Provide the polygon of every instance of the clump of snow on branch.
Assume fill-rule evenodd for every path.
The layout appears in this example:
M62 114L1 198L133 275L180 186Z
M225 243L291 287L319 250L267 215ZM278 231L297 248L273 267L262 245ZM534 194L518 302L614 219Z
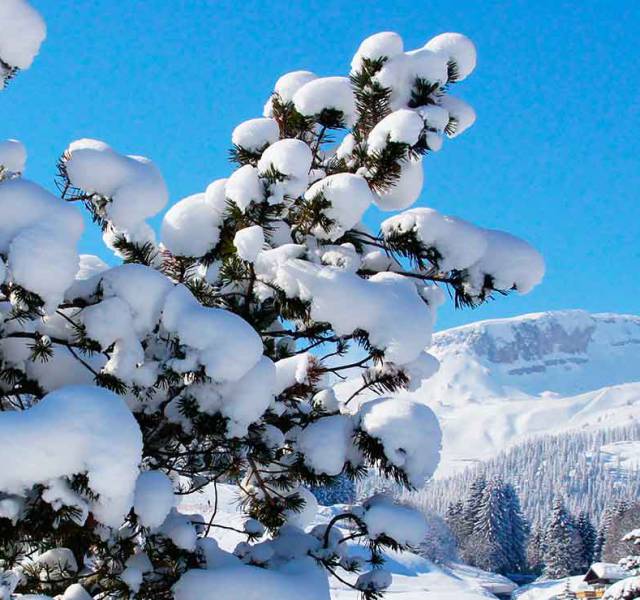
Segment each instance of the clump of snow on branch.
M0 412L0 437L4 440L0 447L0 460L4 466L0 475L0 488L6 493L20 494L35 484L43 484L51 490L49 501L69 503L69 498L57 494L73 495L58 479L73 474L86 473L92 487L99 497L90 508L97 519L107 525L115 526L120 524L133 504L134 491L142 449L141 433L137 423L121 398L106 390L89 386L68 386L44 397L39 404L23 412ZM89 508L78 498L86 518Z
M542 280L545 270L544 258L530 244L507 233L478 227L461 219L444 215L433 209L425 208L415 208L383 221L381 228L386 238L406 234L413 234L429 249L435 253L434 261L442 271L467 271L468 275L465 285L468 291L473 294L479 294L486 284L486 278L490 277L494 288L500 290L514 289L526 294Z
M364 431L381 442L388 460L393 464L406 472L412 484L417 487L423 484L435 471L439 463L442 439L442 433L436 417L432 410L426 406L409 400L393 398L382 398L365 402L360 411L361 426Z
M10 77L19 69L24 70L30 67L39 51L40 47L46 36L46 25L40 14L25 0L4 0L0 4L0 90L4 85L6 79Z
M131 241L146 241L155 237L146 221L161 211L168 201L168 189L157 167L149 159L139 156L128 156L117 153L104 142L90 139L82 139L71 144L65 152L64 168L70 184L81 191L95 214L107 222L113 235L122 235Z

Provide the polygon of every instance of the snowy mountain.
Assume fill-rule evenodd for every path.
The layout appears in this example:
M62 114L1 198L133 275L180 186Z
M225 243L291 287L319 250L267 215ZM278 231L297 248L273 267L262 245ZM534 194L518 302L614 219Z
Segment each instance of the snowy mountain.
M484 321L435 334L431 351L441 362L440 371L411 396L431 406L438 415L444 432L443 459L436 476L444 477L473 463L494 456L500 451L537 434L562 432L575 429L590 430L623 426L640 416L640 317L631 315L593 314L578 310L523 315L515 318ZM638 463L638 449L636 445L610 447L612 468Z

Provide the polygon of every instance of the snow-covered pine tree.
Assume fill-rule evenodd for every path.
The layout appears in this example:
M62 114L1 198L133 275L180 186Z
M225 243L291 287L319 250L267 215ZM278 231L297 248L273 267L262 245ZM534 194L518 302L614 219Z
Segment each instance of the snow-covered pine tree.
M460 500L449 504L445 516L445 521L450 529L456 540L459 547L463 536L464 503Z
M582 549L581 562L582 571L586 572L591 564L594 562L594 555L596 539L596 531L587 513L583 510L579 515L576 521L576 529L580 537Z
M594 560L599 561L602 559L603 551L609 528L614 517L620 506L626 506L625 502L616 501L616 502L607 504L603 509L598 528L594 550Z
M484 489L477 514L473 532L467 539L464 547L465 559L468 563L481 568L485 570L503 574L509 572L511 564L511 558L508 553L510 548L508 537L511 534L505 488L502 480L495 478L488 481Z
M519 499L528 522L535 526L543 526L548 518L554 493L562 492L568 510L574 515L586 510L593 523L602 523L604 508L624 499L628 501L640 497L640 478L630 471L628 477L623 472L611 469L606 453L593 452L597 448L621 441L640 440L640 425L633 424L622 427L595 431L565 433L558 435L547 435L528 440L500 453L495 457L449 477L431 481L418 492L403 495L401 499L428 512L434 511L444 516L449 505L467 497L470 487L479 474L484 474L487 478L498 476L513 484L518 491ZM359 489L367 490L367 481L358 484Z
M449 563L459 560L457 539L446 521L440 516L434 513L424 514L427 525L427 533L419 549L419 553L426 558L437 563Z
M377 495L334 516L329 523L312 526L317 507L308 486L332 484L341 473L355 478L372 468L406 486L420 486L433 472L439 460L441 434L434 414L424 405L394 397L394 392L417 385L438 367L426 351L437 308L450 288L458 306L480 304L494 292L529 291L543 277L544 263L533 247L505 233L484 229L426 208L408 210L422 190L422 158L468 128L476 118L470 106L447 92L468 76L475 66L475 47L462 34L440 34L415 52L406 52L396 33L381 33L364 40L353 59L349 77L320 77L301 70L280 77L261 117L241 124L233 131L231 156L238 168L228 177L177 203L163 217L160 243L148 223L168 202L167 186L151 159L117 153L104 142L84 139L71 143L59 162L60 199L22 177L26 153L14 140L0 146L1 337L0 342L0 566L5 596L15 593L120 599L233 600L262 593L281 600L326 600L331 572L368 598L378 598L391 581L383 566L382 549L418 546L427 529L420 513ZM246 520L234 552L219 547L217 533L230 528L217 517L219 485L236 489ZM84 224L76 205L85 206L121 264L111 267L93 255L78 258L77 246ZM202 489L216 500L209 519L177 509L178 500L195 496ZM385 220L379 233L368 231L360 221L370 204L388 211L404 211ZM369 549L364 561L349 556L345 538L358 540ZM337 393L336 384L347 374L362 373L349 394ZM24 0L2 4L26 8Z
M575 546L575 532L570 514L566 510L562 497L556 496L553 501L552 511L544 532L544 553L543 557L544 567L543 576L549 579L560 579L571 575L580 571L580 555Z
M473 533L478 519L478 515L482 501L483 496L487 483L486 479L481 472L474 480L469 487L469 491L465 500L460 531L460 540L462 544Z
M522 513L519 498L514 487L510 483L505 483L503 490L505 499L507 527L506 540L506 549L508 560L507 573L520 573L526 570L527 561L526 558L526 552L528 532L528 525Z
M526 553L527 565L528 572L537 575L541 575L544 568L544 532L542 527L534 526L529 536Z

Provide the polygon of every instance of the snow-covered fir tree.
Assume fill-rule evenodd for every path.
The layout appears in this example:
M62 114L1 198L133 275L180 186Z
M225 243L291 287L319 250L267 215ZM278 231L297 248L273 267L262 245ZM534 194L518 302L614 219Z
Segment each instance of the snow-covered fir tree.
M447 509L445 516L445 521L450 529L456 540L460 541L464 536L463 526L464 506L463 502L459 500L455 503L451 503Z
M526 541L528 533L528 526L522 514L518 497L512 485L506 484L499 478L494 478L488 481L482 476L478 476L470 487L468 496L464 501L459 501L450 505L446 514L446 522L458 546L462 559L469 564L501 573L517 573L526 570Z
M432 561L439 563L450 563L459 560L458 544L457 539L446 521L440 516L434 513L424 515L426 520L427 528L425 537L419 548L419 554Z
M321 77L303 70L280 77L260 116L233 130L231 156L237 167L229 176L176 203L164 214L159 241L148 221L165 209L169 195L163 176L150 159L118 152L103 141L84 139L70 143L58 164L60 198L23 177L27 151L13 139L0 145L0 332L0 566L4 597L19 593L42 597L226 600L263 595L281 600L327 600L330 573L369 598L378 598L390 582L382 551L420 545L428 529L419 512L379 495L347 508L325 523L314 525L317 504L309 488L374 470L408 488L420 487L433 473L439 459L441 436L436 417L425 405L397 398L396 391L414 388L437 369L437 361L427 353L436 312L450 290L458 306L477 306L496 292L528 291L542 279L545 262L529 244L506 233L485 229L428 208L410 208L423 188L423 159L474 124L474 109L448 92L475 69L474 44L461 34L441 34L416 51L406 52L400 35L387 32L368 37L355 52L348 77ZM219 547L216 537L228 524L177 510L177 501L206 489L216 500L222 483L235 486L244 512L243 540L232 553ZM12 53L15 36L0 35L3 78L29 66L43 37L43 24L24 0L5 0L0 7L1 32L12 31L18 18L33 42ZM96 257L76 254L84 225L79 208L86 208L119 263L111 267ZM375 233L360 222L370 205L393 213ZM479 511L503 536L495 494L488 494ZM359 373L361 385L350 397L339 397L334 387L344 374ZM366 546L365 559L351 557L345 538ZM503 565L502 550L496 547L494 564Z
M507 509L507 501L504 483L498 479L490 479L483 491L473 531L469 537L465 540L463 554L465 561L486 570L501 573L509 572L510 560L508 553L508 536L510 532Z
M544 568L544 531L542 527L538 526L534 526L529 535L526 550L526 559L528 572L540 576Z
M459 527L460 535L461 540L469 537L473 532L476 526L484 493L487 483L485 476L481 472L471 484L469 488L469 492L464 502L461 523Z
M527 560L526 555L527 539L529 531L529 527L522 513L519 498L514 487L509 483L504 484L504 493L506 508L506 552L508 560L507 572L512 574L524 572L527 568Z
M579 514L575 524L576 530L580 538L582 554L581 555L581 567L583 572L587 571L589 567L594 562L594 556L596 540L596 530L585 510Z
M622 541L632 545L632 550L630 554L622 558L619 564L628 571L634 575L640 575L640 527L631 531L624 536Z
M544 568L543 575L549 579L560 579L580 572L581 549L576 547L576 533L571 516L567 511L562 497L556 496L553 501L552 510L544 531L544 545L543 556Z

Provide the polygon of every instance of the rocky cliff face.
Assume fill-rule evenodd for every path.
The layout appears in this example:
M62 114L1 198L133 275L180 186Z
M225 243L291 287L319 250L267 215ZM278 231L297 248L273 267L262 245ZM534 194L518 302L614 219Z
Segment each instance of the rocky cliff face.
M554 392L564 394L575 394L607 386L640 380L640 317L631 315L603 314L590 314L584 311L574 310L532 314L515 318L481 322L436 334L431 352L442 362L441 374L431 383L449 384L466 380L467 385L473 386L478 374L485 375L480 379L493 379L489 387L510 388L528 393ZM468 370L471 363L478 368Z

